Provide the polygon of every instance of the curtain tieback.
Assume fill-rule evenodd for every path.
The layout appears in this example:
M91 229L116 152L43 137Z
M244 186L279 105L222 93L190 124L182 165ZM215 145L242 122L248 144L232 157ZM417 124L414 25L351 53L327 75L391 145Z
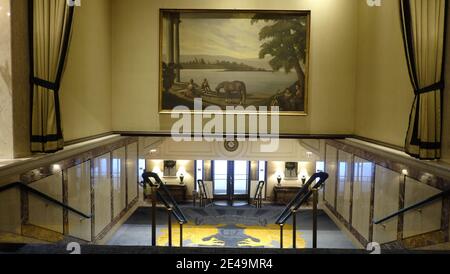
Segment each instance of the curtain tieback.
M425 87L417 90L416 89L415 94L418 95L423 94L438 90L443 90L445 86L444 80L436 83Z
M59 90L59 85L55 83L35 77L33 77L31 83L32 81L32 84L45 88L51 90L55 91L55 92Z

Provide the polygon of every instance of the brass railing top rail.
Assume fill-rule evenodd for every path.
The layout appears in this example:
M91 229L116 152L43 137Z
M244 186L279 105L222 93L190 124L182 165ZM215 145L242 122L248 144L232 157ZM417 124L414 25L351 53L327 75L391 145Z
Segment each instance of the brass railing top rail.
M85 214L84 213L65 204L47 195L23 183L19 182L17 182L2 186L0 188L0 193L9 190L9 189L18 188L22 190L35 195L43 199L59 206L83 217L86 219L90 219L94 216Z

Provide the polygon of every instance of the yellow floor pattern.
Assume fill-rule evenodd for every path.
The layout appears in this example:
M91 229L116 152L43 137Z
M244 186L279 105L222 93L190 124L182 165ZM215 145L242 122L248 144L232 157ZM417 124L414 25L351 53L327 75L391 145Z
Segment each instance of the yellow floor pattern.
M255 247L278 248L280 239L280 229L278 225L272 224L264 227L260 226L249 226L237 224L234 229L225 228L227 225L197 225L187 224L183 226L183 241L185 246L198 247L198 246L219 247ZM292 225L285 225L283 236L283 244L284 248L292 248L293 244L292 239ZM173 246L179 246L180 229L178 224L174 224L172 228L172 242ZM157 240L157 246L168 246L168 228L160 230L161 235ZM306 240L302 237L302 233L297 232L297 248L306 248ZM233 246L227 246L227 239L232 237Z

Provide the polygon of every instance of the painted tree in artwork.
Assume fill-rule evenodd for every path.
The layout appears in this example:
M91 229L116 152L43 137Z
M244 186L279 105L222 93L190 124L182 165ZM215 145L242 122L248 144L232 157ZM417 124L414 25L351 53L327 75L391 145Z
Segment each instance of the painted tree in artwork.
M263 59L268 55L272 57L269 63L274 71L278 71L283 68L287 74L294 69L298 77L299 83L303 88L305 79L305 69L307 37L307 16L285 16L282 19L281 15L273 14L258 14L253 17L250 23L254 24L261 20L262 20L268 24L260 30L259 37L260 41L262 41L261 49L259 53L259 58Z

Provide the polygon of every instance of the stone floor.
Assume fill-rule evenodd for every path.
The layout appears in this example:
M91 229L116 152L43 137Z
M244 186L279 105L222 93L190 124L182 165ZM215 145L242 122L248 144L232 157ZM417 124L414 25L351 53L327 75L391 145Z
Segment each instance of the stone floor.
M280 228L274 224L283 207L273 206L265 206L261 209L250 207L226 207L214 206L203 208L188 206L180 206L190 222L183 227L183 246L194 247L214 247L279 248ZM141 207L121 226L108 243L108 245L141 246L151 245L151 209L147 207ZM319 211L318 220L318 248L344 249L354 249L355 247L352 243L323 211ZM312 210L306 209L299 212L297 216L297 248L312 248ZM168 243L167 215L165 209L159 207L157 217L157 244L165 247ZM284 229L284 247L292 247L292 230L291 219ZM179 227L173 219L173 244L177 247L179 240Z

